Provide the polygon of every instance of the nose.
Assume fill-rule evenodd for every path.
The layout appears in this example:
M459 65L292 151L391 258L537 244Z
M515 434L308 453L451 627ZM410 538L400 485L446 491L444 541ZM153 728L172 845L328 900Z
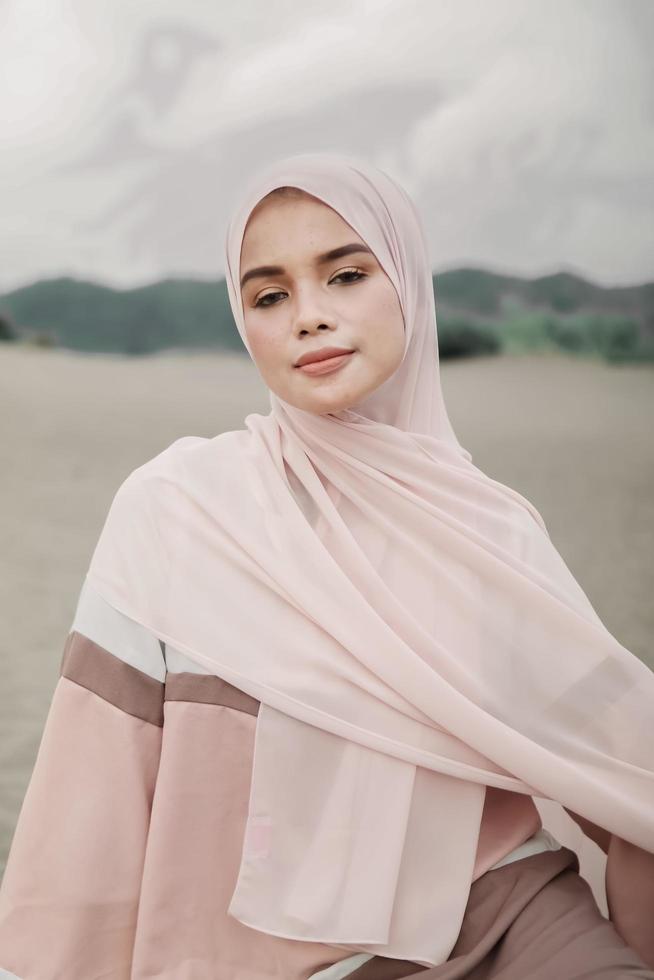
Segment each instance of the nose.
M317 296L315 291L309 290L296 292L295 303L295 315L294 328L297 335L313 334L319 331L324 332L334 329L336 325L333 315L326 309L322 297Z

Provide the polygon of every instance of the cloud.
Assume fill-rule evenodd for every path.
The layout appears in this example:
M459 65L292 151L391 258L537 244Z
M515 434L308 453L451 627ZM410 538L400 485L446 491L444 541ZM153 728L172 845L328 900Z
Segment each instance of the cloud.
M529 274L564 265L606 282L631 282L651 277L654 137L651 60L644 41L654 24L649 0L560 0L527 4L520 0L363 0L330 4L281 2L272 10L260 0L246 0L220 11L200 0L160 0L156 6L94 0L8 0L0 50L10 81L0 99L4 119L0 179L6 189L0 243L4 255L0 288L48 274L72 273L127 285L169 274L220 274L224 229L240 182L267 159L300 150L337 149L366 157L401 180L419 204L436 267L475 263Z

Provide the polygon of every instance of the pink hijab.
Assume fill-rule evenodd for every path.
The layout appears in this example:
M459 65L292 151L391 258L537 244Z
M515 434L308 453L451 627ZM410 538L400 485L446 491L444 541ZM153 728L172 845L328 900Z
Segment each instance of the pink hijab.
M541 516L526 498L484 474L459 444L448 419L440 385L435 310L429 259L420 219L408 195L386 174L357 160L330 154L303 154L278 161L249 182L227 232L227 282L235 323L247 348L239 284L241 242L250 212L267 191L284 184L299 187L334 208L371 248L399 295L406 333L404 359L394 375L364 400L336 414L313 415L270 395L271 413L247 415L244 428L207 438L185 436L130 474L115 495L88 571L89 581L110 603L200 664L260 700L248 817L239 874L228 913L252 928L287 938L325 942L433 966L446 960L458 935L470 887L486 784L559 803L645 850L654 851L653 673L607 631L549 537Z

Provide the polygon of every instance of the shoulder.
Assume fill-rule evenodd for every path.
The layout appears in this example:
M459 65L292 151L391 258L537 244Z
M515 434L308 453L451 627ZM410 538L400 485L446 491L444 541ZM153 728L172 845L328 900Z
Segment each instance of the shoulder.
M160 452L132 470L119 487L117 493L125 487L130 490L137 487L143 487L174 474L183 463L185 457L190 453L196 451L211 441L204 437L196 436L184 436L175 440Z
M146 489L170 481L174 482L190 475L197 475L245 455L251 444L251 433L246 430L229 430L212 437L189 435L178 438L156 455L131 471L119 487L117 492L121 492L124 488L130 491L140 488Z
M163 555L165 542L195 509L198 501L217 500L223 495L227 499L234 499L242 492L243 468L251 443L251 434L244 430L230 430L214 437L184 436L177 439L156 455L131 471L119 485L109 505L97 550L101 550L105 541L121 542L121 548L128 548L133 554L153 547Z
M111 500L91 563L96 565L102 552L124 555L125 563L143 554L157 554L164 565L167 558L168 544L175 528L182 524L198 499L217 499L225 484L240 486L240 466L234 464L243 459L251 437L245 430L230 430L211 438L199 436L185 436L178 438L156 455L134 469L120 483Z
M129 472L116 489L110 503L107 521L132 512L142 517L144 512L151 511L152 507L173 487L178 483L189 461L189 454L198 453L209 440L199 436L183 436L174 441L160 452Z
M116 490L111 506L112 512L133 508L141 517L158 515L159 520L166 520L184 512L183 503L193 502L209 493L209 499L218 499L223 488L229 487L231 493L242 488L242 475L252 450L252 434L246 430L228 430L213 437L181 436L156 455L131 471Z

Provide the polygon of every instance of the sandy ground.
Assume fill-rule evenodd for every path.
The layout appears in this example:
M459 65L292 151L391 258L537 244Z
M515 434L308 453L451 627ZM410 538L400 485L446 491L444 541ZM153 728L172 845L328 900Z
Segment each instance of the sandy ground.
M0 873L36 754L82 579L113 494L125 475L183 434L211 435L225 429L240 428L245 414L269 411L267 391L248 357L174 353L139 359L0 345L0 618ZM441 377L450 416L462 444L472 452L474 462L496 479L516 488L538 506L556 545L610 631L624 645L653 666L654 443L651 438L654 403L654 371L649 367L615 367L556 355L486 358L444 363Z

